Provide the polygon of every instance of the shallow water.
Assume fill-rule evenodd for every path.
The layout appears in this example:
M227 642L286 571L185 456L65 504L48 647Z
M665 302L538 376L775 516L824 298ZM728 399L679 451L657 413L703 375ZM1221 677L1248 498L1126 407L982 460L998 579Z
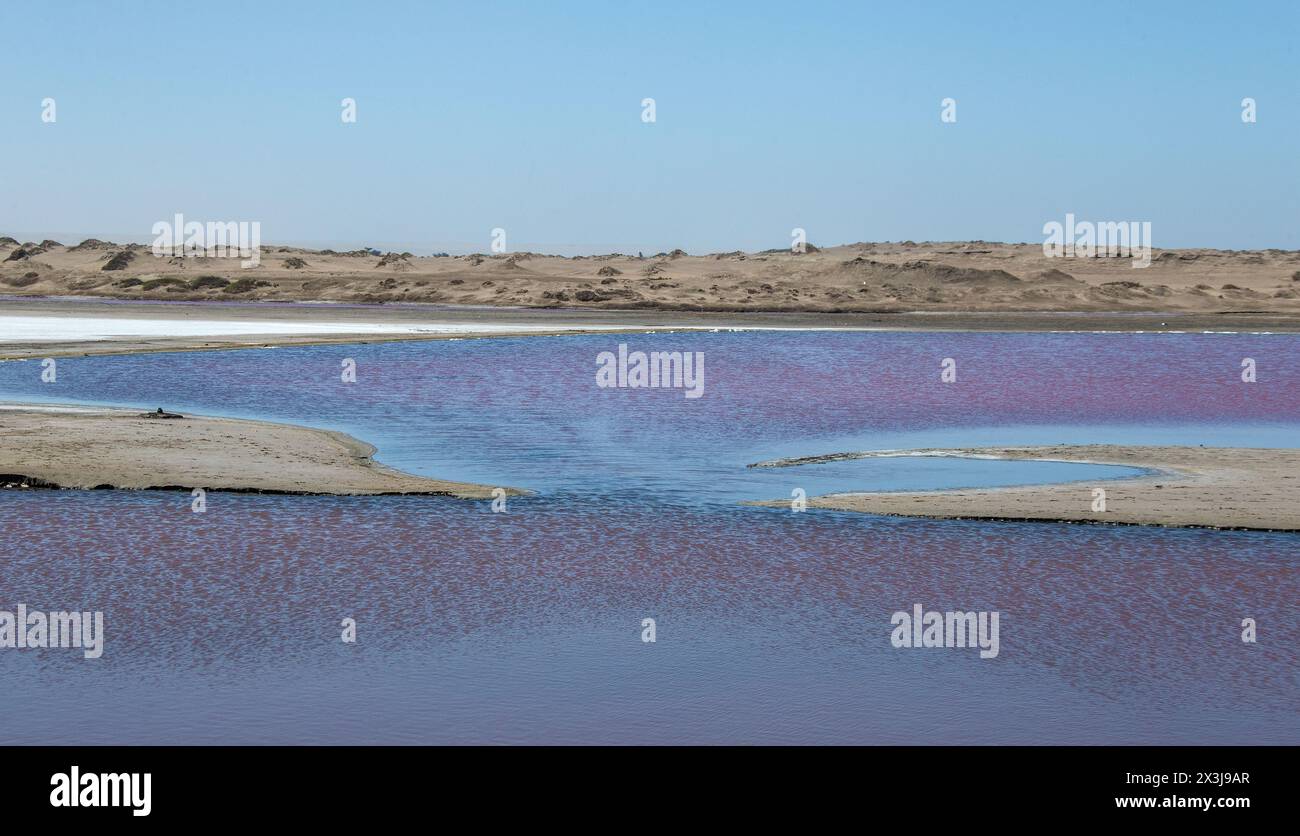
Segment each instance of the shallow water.
M206 514L194 514L184 493L0 492L0 608L103 609L107 650L97 661L66 649L0 651L7 703L0 742L1300 742L1297 661L1300 537L1284 534L892 519L832 512L740 507L739 501L857 489L899 489L1085 480L1083 488L1132 470L1075 464L927 459L872 459L786 469L746 469L757 460L849 450L1071 442L1294 446L1300 424L1300 337L1277 335L962 334L752 332L502 339L60 359L57 384L39 383L40 363L0 363L0 399L106 403L287 421L345 430L378 446L380 461L417 473L532 489L495 515L487 503L416 497L344 498L209 494ZM704 351L705 395L595 387L595 356L623 341L633 349ZM917 602L928 608L1000 611L1000 655L982 660L974 649L893 649L889 616ZM1249 616L1260 624L1258 644L1241 643L1239 622ZM339 642L341 618L358 620L358 643ZM1255 358L1260 382L1240 382L1241 358ZM957 360L957 383L939 383L940 360ZM339 381L342 359L356 359L358 383ZM641 642L641 619L656 618L657 642Z

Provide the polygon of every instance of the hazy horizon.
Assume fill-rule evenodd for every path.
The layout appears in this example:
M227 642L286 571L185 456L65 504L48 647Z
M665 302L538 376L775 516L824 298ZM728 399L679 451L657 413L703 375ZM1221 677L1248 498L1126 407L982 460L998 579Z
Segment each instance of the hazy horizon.
M493 256L489 246L473 249L464 241L462 246L434 246L410 243L373 241L333 242L310 242L263 240L260 247L267 249L283 247L307 250L330 250L340 253L369 248L384 252L408 252L417 257L445 254L451 256L477 255ZM681 249L689 256L705 256L737 251L752 254L790 248L777 243L770 246L746 248L695 250L673 247L651 250L594 250L569 248L570 251L541 249L526 242L511 242L510 249L501 255L516 253L572 258L611 255L635 256L639 253L647 257ZM822 249L870 245L890 245L913 244L919 248L948 244L986 244L996 246L1042 246L1042 241L998 241L987 239L902 239L892 240L828 242L808 241L809 245ZM22 243L52 240L69 247L91 238L121 244L150 245L154 238L150 236L75 233L71 235L29 234L16 234L0 229L0 237L10 237ZM1216 250L1226 252L1260 252L1274 250L1300 253L1300 247L1261 247L1241 248L1219 247L1167 247L1153 246L1153 251L1196 249Z

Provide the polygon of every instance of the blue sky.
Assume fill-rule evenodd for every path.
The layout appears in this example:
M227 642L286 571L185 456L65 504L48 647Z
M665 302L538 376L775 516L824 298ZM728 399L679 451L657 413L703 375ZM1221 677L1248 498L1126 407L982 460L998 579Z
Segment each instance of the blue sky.
M1049 220L1150 220L1155 246L1300 247L1300 4L1288 3L718 3L50 2L5 1L0 14L7 36L0 54L0 235L149 241L152 224L182 211L191 220L258 220L264 242L486 252L494 226L507 229L509 248L566 253L681 249L702 252L789 246L791 228L804 227L811 242L977 239L1039 242ZM1240 101L1249 95L1258 102L1258 122L1243 124ZM957 99L957 123L940 122L940 100ZM339 120L343 97L357 99L357 123ZM57 123L40 121L43 98L56 99ZM644 97L656 99L657 122L640 121Z

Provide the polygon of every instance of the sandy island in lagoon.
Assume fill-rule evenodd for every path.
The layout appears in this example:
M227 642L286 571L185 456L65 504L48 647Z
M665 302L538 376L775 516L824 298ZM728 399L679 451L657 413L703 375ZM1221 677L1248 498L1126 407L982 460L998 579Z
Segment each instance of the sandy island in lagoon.
M1120 465L1149 471L1141 476L1055 484L925 491L842 493L808 499L808 507L896 516L1011 521L1036 521L1292 531L1300 531L1300 450L1288 449L1105 445L1047 445L1043 446L900 450L854 452L760 462L750 467L795 467L835 461L904 456L945 456ZM1105 489L1106 511L1093 511L1093 488ZM773 500L748 504L789 508L790 500Z
M679 250L646 257L615 254L572 258L525 253L437 257L265 247L261 266L245 271L236 259L156 258L143 246L89 240L76 245L0 240L0 359L382 341L711 329L979 330L984 331L1300 331L1300 251L1157 250L1150 268L1134 269L1127 258L1046 259L1039 245L988 243L860 243L796 254L783 250L691 256ZM312 493L426 493L485 498L492 487L422 479L371 462L372 447L339 433L260 422L213 418L146 419L131 411L0 409L0 472L69 487L196 487ZM1012 519L1300 530L1296 484L1300 451L1105 445L975 449L948 453L1124 464L1153 472L1137 479L1105 480L1108 511L1091 513L1091 483L930 492L842 494L811 499L811 507L942 518ZM867 452L768 464L774 466L881 455Z
M374 447L342 433L297 426L249 420L187 416L175 418L146 417L139 411L107 408L0 404L0 486L12 488L202 489L248 492L335 495L419 494L475 499L492 498L494 486L452 482L410 475L373 462ZM503 488L509 496L523 493L515 488Z

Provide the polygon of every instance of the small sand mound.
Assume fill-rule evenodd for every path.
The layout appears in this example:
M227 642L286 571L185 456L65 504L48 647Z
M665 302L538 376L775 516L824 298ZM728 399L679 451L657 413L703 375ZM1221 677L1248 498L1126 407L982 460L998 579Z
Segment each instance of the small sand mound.
M189 283L189 287L194 290L215 289L225 288L230 285L230 281L222 277L211 275L204 275L196 278Z
M124 269L135 259L136 255L133 251L122 251L112 256L104 265L101 269L104 271L116 271Z
M611 277L621 275L623 272L611 266L606 266L601 268L597 271L597 275L603 277Z
M1168 288L1162 285L1153 287L1148 287L1133 281L1114 281L1104 283L1090 291L1093 298L1097 298L1113 300L1147 300L1153 296L1162 296L1168 294Z
M16 276L3 279L3 283L11 287L26 287L34 284L39 281L39 274L33 272L29 272L20 277Z
M117 249L118 245L114 243L91 238L92 239L86 239L77 245L69 248L69 252L76 252L86 250L96 250Z
M271 286L271 282L260 281L245 277L237 280L222 289L222 292L228 294L240 294L250 292L257 288L267 287Z
M1071 275L1062 271L1053 268L1033 274L1028 279L1034 282L1041 283L1080 284L1081 282Z
M974 268L961 268L946 264L923 261L913 261L902 264L903 269L921 273L927 278L932 278L944 283L1016 284L1021 283L1019 278L1003 270L989 270Z
M920 282L993 286L1013 286L1021 283L1019 278L1003 270L997 269L989 270L976 268L956 267L948 264L919 260L905 262L901 264L890 264L858 256L841 264L841 268L848 268L858 277L885 281L902 280L910 284Z

